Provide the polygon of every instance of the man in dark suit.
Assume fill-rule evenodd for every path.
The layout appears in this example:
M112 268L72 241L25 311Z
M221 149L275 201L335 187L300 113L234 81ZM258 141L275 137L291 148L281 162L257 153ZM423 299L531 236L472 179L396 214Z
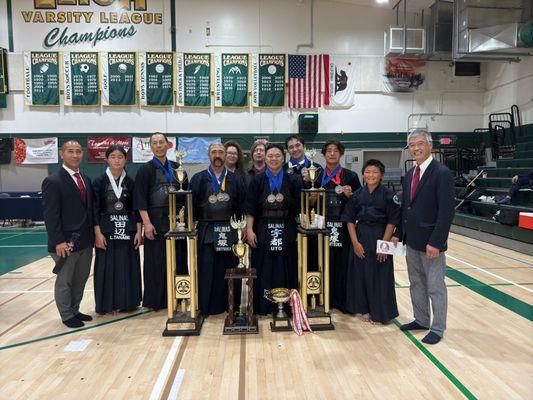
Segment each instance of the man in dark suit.
M84 325L83 321L91 321L92 317L78 311L90 270L94 243L92 214L93 210L93 201L92 186L88 177L78 171L83 157L83 151L81 145L75 141L67 141L60 150L60 156L63 161L62 167L57 171L46 178L42 184L44 218L48 236L48 250L56 263L54 271L57 275L55 285L55 301L63 323L70 328L78 328Z
M410 292L415 320L401 326L402 330L431 330L421 341L428 344L435 344L440 341L446 328L447 304L447 290L445 284L445 254L449 231L454 215L454 188L453 177L449 169L431 157L432 141L430 133L422 128L411 132L408 137L408 148L417 165L406 173L403 185L402 218L401 223L392 240L397 243L401 239L407 246L406 259L410 284ZM430 316L430 299L433 313L432 323Z

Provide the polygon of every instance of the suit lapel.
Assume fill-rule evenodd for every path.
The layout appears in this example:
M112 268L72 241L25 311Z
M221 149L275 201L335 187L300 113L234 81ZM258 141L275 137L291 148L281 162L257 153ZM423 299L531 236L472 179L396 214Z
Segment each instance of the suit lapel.
M424 173L418 185L413 197L413 201L421 190L424 185L429 179L430 176L433 171L436 162L434 158L428 166L424 172Z
M405 203L411 203L410 193L411 191L411 185L414 168L411 168L407 173L405 177L405 187L404 192L407 202Z

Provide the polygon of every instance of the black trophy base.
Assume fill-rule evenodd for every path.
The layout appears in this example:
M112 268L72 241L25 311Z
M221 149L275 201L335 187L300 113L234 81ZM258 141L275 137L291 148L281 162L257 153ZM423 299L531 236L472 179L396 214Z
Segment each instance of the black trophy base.
M310 327L314 331L319 331L334 330L335 328L332 322L331 318L331 314L324 312L323 307L313 309L308 309L307 313L307 317Z
M191 318L189 313L178 313L172 318L167 320L166 327L162 335L166 337L167 336L199 336L203 324L204 318L201 314L194 318Z
M259 332L257 316L252 316L251 324L248 324L246 316L236 316L234 321L232 324L229 320L229 316L226 317L223 330L223 335L230 335L253 334L258 334Z
M289 316L283 317L277 317L275 312L273 315L273 320L274 321L270 322L270 327L272 332L282 332L291 331L293 330L292 325L291 319Z

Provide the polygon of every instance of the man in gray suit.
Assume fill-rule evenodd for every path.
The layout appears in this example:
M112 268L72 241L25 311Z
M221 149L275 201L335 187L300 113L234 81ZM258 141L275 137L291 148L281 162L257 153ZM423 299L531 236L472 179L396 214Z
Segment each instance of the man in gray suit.
M447 290L445 284L445 254L450 227L454 216L454 186L453 177L449 169L434 159L431 154L432 148L432 139L428 130L418 129L411 132L408 137L408 148L417 165L406 173L403 184L402 216L400 225L391 240L396 243L400 240L407 245L406 259L410 284L410 292L415 320L401 326L402 330L431 330L421 341L428 344L435 344L440 341L446 328L447 306ZM430 317L430 300L433 313L433 321Z
M68 328L78 328L84 326L84 321L91 321L92 317L78 311L90 270L94 243L93 230L93 201L92 186L88 177L78 171L83 157L83 151L81 145L75 141L67 141L62 147L60 155L64 163L60 169L46 178L42 184L44 218L48 236L48 250L56 263L54 271L57 275L54 294L56 304L63 322Z

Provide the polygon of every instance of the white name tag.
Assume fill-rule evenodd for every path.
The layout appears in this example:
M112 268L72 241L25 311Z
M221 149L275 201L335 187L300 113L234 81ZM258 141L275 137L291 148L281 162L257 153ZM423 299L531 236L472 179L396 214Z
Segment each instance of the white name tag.
M390 255L405 256L406 252L406 246L401 243L403 242L398 242L397 246L392 242L391 242L379 240L378 239L376 249L376 253L388 254Z

